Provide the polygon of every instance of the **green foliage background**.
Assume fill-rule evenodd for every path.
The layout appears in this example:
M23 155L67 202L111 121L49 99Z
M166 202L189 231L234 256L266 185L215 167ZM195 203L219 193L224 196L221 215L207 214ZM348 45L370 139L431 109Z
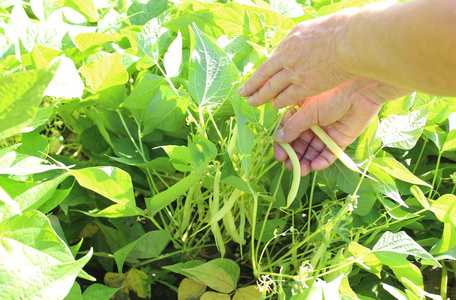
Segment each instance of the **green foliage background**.
M0 0L0 299L127 299L131 296L215 299L277 299L439 299L453 294L446 286L455 269L456 224L455 167L456 134L455 99L415 93L389 103L347 152L372 178L364 178L339 163L301 179L299 194L288 210L283 211L291 181L291 173L273 159L271 138L282 114L267 105L253 109L235 93L238 87L297 23L353 6L361 7L373 1L306 1L284 0L226 2L114 0L92 1ZM439 270L439 296L422 278L432 267Z

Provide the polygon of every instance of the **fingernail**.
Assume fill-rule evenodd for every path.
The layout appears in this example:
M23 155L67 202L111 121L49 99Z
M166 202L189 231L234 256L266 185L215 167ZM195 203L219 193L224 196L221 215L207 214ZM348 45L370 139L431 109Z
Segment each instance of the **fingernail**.
M239 86L238 93L240 96L243 96L245 92L245 88L243 84L240 88Z
M249 105L252 105L253 103L253 97L248 97L247 100L246 100Z
M276 141L281 142L279 141L283 138L284 134L283 130L281 129L279 130L275 133L274 137Z

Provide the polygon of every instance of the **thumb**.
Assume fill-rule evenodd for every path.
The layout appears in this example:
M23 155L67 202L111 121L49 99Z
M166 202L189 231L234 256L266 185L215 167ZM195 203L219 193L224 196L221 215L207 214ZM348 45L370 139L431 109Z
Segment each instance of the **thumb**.
M312 98L307 98L300 108L291 116L287 118L284 118L284 122L282 126L276 133L274 137L277 142L284 143L288 143L293 141L297 139L300 135L302 133L307 130L312 126L318 123L318 115L317 100L316 102L313 96Z

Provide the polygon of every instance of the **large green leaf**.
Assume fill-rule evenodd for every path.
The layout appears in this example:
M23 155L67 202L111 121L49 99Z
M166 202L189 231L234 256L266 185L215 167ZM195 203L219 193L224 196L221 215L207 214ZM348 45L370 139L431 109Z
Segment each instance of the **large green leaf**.
M51 180L40 183L30 182L25 182L17 181L3 177L0 177L0 185L3 189L16 204L19 209L23 212L37 209L53 196L56 191L58 186L70 174L66 173ZM6 210L7 206L0 206L0 220L8 217Z
M189 26L194 24L204 32L212 37L217 38L223 35L246 35L252 38L256 41L264 42L268 38L274 43L280 42L295 24L292 20L273 11L256 6L243 5L237 2L230 2L224 5L212 3L193 2L193 8L196 11L174 18L163 25L175 31L181 30L186 35Z
M59 64L59 68L57 69L56 74L45 91L44 95L48 96L66 98L81 98L83 94L84 85L76 69L75 65L71 59L67 57L62 56L55 59L52 63L56 63Z
M452 194L446 194L437 199L431 206L430 208L441 222L447 223L451 223L456 226L456 196Z
M391 157L378 157L373 159L373 163L387 173L395 178L399 179L406 182L419 185L424 185L429 187L433 187L431 185L422 180L416 176L403 165L393 158Z
M222 103L233 91L233 86L235 82L239 80L239 73L236 67L226 53L217 45L194 24L192 27L192 51L189 69L189 79L188 90L194 101L201 107Z
M135 199L130 175L126 172L118 168L109 166L105 167L94 167L77 170L68 170L71 175L73 175L81 186L93 191L107 198L116 203L98 213L97 216L110 216L114 217L127 216L142 214L142 210L136 207Z
M93 0L65 0L64 3L65 6L73 8L75 10L85 17L88 21L93 22L97 21L98 17Z
M26 175L39 173L51 170L64 169L67 168L62 165L58 165L50 164L50 162L41 158L36 157L14 151L11 151L2 156L0 155L0 174L17 175Z
M424 110L416 110L403 115L395 115L389 116L383 120L381 122L379 129L379 134L385 146L397 148L405 150L409 150L414 147L420 137L426 123L428 112L425 108Z
M168 6L168 0L137 0L132 2L128 9L127 14L129 17L129 19L133 25L144 25L150 20L156 17L166 10Z
M374 246L372 250L381 261L385 264L395 266L402 265L402 262L409 264L405 257L409 255L429 261L438 266L440 266L437 260L422 247L404 232L393 233L388 231L383 234L379 240Z
M70 290L76 277L93 254L91 249L87 255L76 261L68 247L54 231L47 217L42 213L35 211L30 211L21 215L10 218L0 226L0 250L2 261L0 268L0 299L11 299L11 295L18 299L62 299Z
M182 103L190 103L186 94L178 91L178 96L171 87L165 83L165 79L155 75L148 74L142 78L131 94L127 98L123 105L131 111L138 123L143 125L142 134L147 135L156 129L160 129L168 131L175 131L180 127L185 126L186 113Z
M17 133L31 122L34 116L38 112L38 107L41 102L43 94L51 81L59 65L57 64L49 68L9 74L0 73L0 80L2 83L0 87L0 121L0 141Z
M93 91L97 92L110 87L127 82L129 77L127 72L122 62L120 53L115 53L109 56L89 63L80 68L80 71L85 78L88 84L93 90Z
M219 292L226 293L230 293L236 288L240 273L240 268L236 263L229 259L223 258L219 259L215 259L208 262L195 267L191 268L184 269L185 272L192 275L192 278L196 279L202 282L211 288Z
M381 146L381 139L378 137L377 132L379 124L378 117L374 119L360 136L357 145L355 154L355 158L359 161L363 161L367 159L376 153Z
M171 236L169 230L159 230L155 231L150 231L145 234L139 238L118 250L114 254L118 270L122 270L123 265L126 259L133 261L137 261L139 259L144 259L154 257L158 257L168 244L170 240Z

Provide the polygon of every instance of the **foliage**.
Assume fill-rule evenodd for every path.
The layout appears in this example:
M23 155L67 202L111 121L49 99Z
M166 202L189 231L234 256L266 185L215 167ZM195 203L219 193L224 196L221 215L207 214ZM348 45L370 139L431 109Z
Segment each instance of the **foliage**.
M448 273L454 272L456 256L455 187L456 134L455 99L415 93L388 103L357 141L345 151L372 177L364 177L339 163L301 179L297 199L284 211L292 174L272 158L272 135L282 115L268 105L252 108L235 93L239 85L251 74L296 23L334 12L345 7L363 5L372 1L346 1L330 5L331 1L262 0L220 3L125 0L0 1L0 74L2 81L0 92L0 294L2 299L65 299L127 299L131 294L145 299L167 292L180 299L253 299L257 298L302 299L403 299L446 298ZM442 269L440 297L424 285L423 272L432 268Z

